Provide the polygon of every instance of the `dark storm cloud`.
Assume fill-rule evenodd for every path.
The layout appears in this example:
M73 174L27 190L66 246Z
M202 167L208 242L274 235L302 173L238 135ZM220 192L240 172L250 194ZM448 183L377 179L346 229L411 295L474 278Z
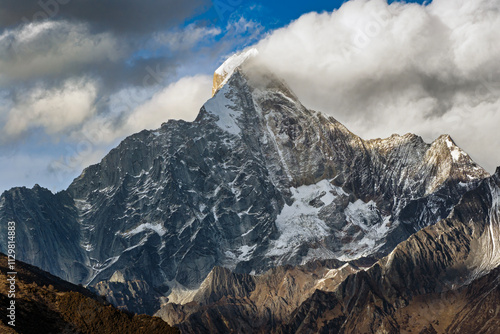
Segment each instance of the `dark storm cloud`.
M73 77L88 76L101 79L102 87L101 93L105 94L129 85L144 87L165 83L166 77L175 74L176 67L184 60L195 55L190 48L200 41L213 38L219 31L201 26L185 30L173 29L173 33L162 33L163 39L157 39L158 32L142 36L118 34L107 31L97 32L87 23L64 20L53 21L41 21L31 25L21 25L5 30L0 36L0 89L14 89L18 86L40 82L47 84L55 84ZM181 48L176 44L182 44L186 48Z
M99 31L111 31L117 33L146 33L170 27L183 22L187 18L208 8L212 3L207 0L145 0L141 1L135 0L7 0L0 0L0 29L16 26L20 24L47 19L61 19L88 23L95 29Z
M97 67L92 70L97 74L101 73L104 85L110 88L120 88L124 82L131 85L145 87L164 84L165 78L174 74L177 66L177 61L178 60L166 57L154 57L156 58L140 59L136 60L131 66L116 66L103 64L101 68Z

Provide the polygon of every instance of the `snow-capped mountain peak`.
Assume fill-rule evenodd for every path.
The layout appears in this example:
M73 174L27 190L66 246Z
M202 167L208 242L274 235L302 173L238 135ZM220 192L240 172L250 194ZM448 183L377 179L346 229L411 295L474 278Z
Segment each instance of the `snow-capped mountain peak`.
M222 86L226 84L229 77L233 74L236 69L249 59L256 57L259 53L257 49L251 48L247 50L237 54L231 56L215 71L214 76L212 92L213 96Z
M284 82L268 71L247 60L257 56L254 49L230 59L214 74L214 96L203 106L195 122L169 121L154 131L143 131L127 138L98 164L88 168L65 191L55 195L41 189L8 191L0 200L0 221L16 221L20 240L24 237L27 254L43 253L31 262L74 282L94 286L104 293L118 291L126 295L122 302L133 308L138 292L153 302L152 309L175 288L196 289L215 266L222 266L241 273L260 273L279 264L300 264L315 259L355 259L360 257L385 255L415 232L448 216L463 194L475 187L485 172L456 147L450 139L443 137L429 145L416 135L394 136L386 139L366 141L353 134L332 117L307 109ZM41 236L33 240L31 227ZM66 231L70 225L73 232Z

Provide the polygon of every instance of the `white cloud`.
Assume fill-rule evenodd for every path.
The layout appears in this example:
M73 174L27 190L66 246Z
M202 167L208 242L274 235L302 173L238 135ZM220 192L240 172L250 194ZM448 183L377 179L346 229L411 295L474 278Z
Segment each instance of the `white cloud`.
M202 27L191 24L183 29L173 30L154 34L153 41L153 47L157 48L160 47L168 47L172 52L186 51L196 46L201 42L205 42L210 39L221 34L222 30L216 27Z
M153 94L148 99L149 90L131 89L123 90L112 97L112 112L95 116L84 123L79 130L72 133L73 140L86 140L91 141L93 146L113 143L127 136L145 129L155 129L160 127L162 123L172 119L180 119L188 121L194 120L198 114L201 107L211 96L212 77L203 75L184 77Z
M97 88L96 83L90 80L68 80L60 87L46 89L43 85L22 93L22 100L13 106L7 113L7 115L2 115L6 120L2 130L2 138L4 141L21 136L30 129L41 127L49 134L55 134L67 130L72 127L77 126L94 114L95 111L94 104L97 94Z
M500 143L500 136L494 128L500 123L500 33L500 2L493 0L435 0L427 6L399 3L388 4L383 0L351 0L334 13L306 14L286 27L275 31L257 44L262 62L286 80L307 107L329 113L364 138L387 136L393 133L413 132L421 135L429 142L442 133L449 133L466 150L490 171L500 164L500 155L495 149Z
M197 116L202 105L211 97L212 77L200 75L200 76L189 77L183 78L157 93L149 100L135 109L125 122L124 131L131 132L136 132L145 129L150 129L159 127L161 123L171 119L180 119L188 121L193 121Z

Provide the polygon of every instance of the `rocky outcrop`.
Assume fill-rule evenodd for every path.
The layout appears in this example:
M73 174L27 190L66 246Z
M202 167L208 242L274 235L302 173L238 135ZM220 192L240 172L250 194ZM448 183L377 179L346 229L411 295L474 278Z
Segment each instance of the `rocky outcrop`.
M159 309L164 298L160 292L152 288L147 282L138 280L130 281L117 281L112 278L110 280L102 281L91 287L88 288L100 295L105 295L108 301L114 305L116 305L118 309L127 310L134 310L135 313L140 314L154 314Z
M214 332L223 333L230 332L235 330L254 333L274 331L279 324L286 320L295 309L318 289L326 291L334 291L339 284L349 275L360 270L355 264L345 264L331 259L330 261L315 261L303 266L281 266L270 270L262 275L257 276L241 274L233 274L229 270L216 267L202 284L195 296L181 305L173 303L165 304L156 315L161 317L171 325L179 326L183 332L188 333Z

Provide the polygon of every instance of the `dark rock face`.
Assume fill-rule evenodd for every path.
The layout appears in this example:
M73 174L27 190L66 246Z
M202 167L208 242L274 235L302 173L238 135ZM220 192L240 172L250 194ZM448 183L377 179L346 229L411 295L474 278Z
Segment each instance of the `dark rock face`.
M128 281L117 281L112 278L111 280L103 281L99 282L89 289L100 295L105 295L108 301L120 309L126 310L133 309L136 314L152 314L160 308L163 295L158 291L154 289L146 282L138 280Z
M10 220L18 225L20 258L73 282L86 284L108 294L117 305L141 312L153 312L179 283L189 289L197 289L214 267L220 266L241 274L262 273L273 267L286 264L299 265L312 260L334 258L350 260L366 256L381 258L414 233L447 217L464 193L475 188L488 174L477 165L445 135L428 145L419 136L409 135L365 141L350 132L333 118L305 109L284 83L269 74L256 71L249 62L236 71L214 97L205 104L194 122L170 121L155 131L143 131L126 139L97 165L90 166L63 192L54 195L43 189L12 189L0 197L0 229L5 229ZM228 282L227 294L251 286L251 279L239 288ZM146 307L133 302L138 298L148 301ZM0 251L4 251L6 243L1 240Z
M90 278L90 270L85 264L87 256L80 246L81 237L77 211L75 209L73 200L65 191L54 195L48 190L37 186L32 189L22 188L16 188L6 192L0 197L0 231L1 235L0 252L7 253L7 232L8 222L12 221L16 223L16 254L20 260L35 264L44 269L64 279L79 283L85 281Z

